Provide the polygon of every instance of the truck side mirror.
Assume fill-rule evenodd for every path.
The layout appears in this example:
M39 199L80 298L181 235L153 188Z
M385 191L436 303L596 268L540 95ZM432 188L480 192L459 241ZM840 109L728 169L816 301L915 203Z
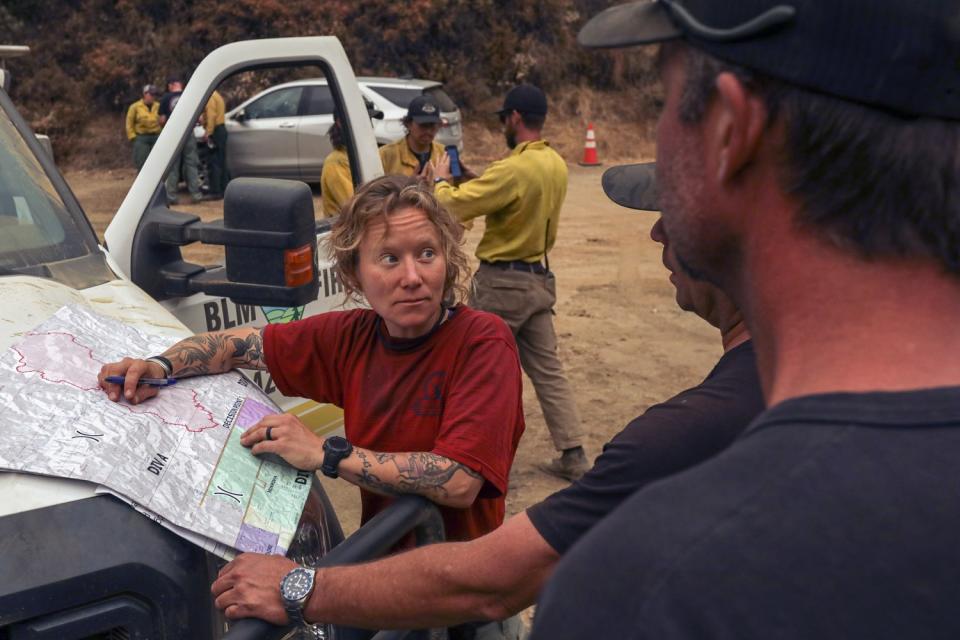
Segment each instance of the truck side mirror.
M133 241L131 277L135 282L157 301L197 293L228 297L240 304L288 307L303 305L317 298L319 286L316 249L315 220L311 189L303 182L258 178L239 178L230 182L225 194L224 219L203 224L198 216L176 212L160 206L151 208L141 220ZM208 268L183 261L179 247L196 241L225 246L227 267Z
M236 230L249 235L250 242L225 243L227 279L232 283L243 283L256 286L261 293L272 292L276 287L292 289L309 296L291 307L316 299L318 288L315 215L311 190L304 182L257 178L238 178L229 183L225 193L223 226L225 230ZM237 295L232 295L235 302L244 303Z

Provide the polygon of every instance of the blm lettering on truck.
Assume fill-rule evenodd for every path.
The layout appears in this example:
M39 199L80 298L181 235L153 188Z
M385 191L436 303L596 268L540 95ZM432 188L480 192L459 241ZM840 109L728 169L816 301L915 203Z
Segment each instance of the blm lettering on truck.
M203 303L203 309L206 331L218 331L237 327L256 322L259 317L256 305L246 305L235 303L226 298L220 298ZM320 285L319 296L325 298L336 297L343 293L343 287L332 267L319 269ZM260 307L268 322L287 322L302 318L303 312L303 307L282 308Z
M218 331L248 324L257 320L257 307L253 305L243 305L231 302L225 297L218 300L207 302L203 304L205 320L207 331Z

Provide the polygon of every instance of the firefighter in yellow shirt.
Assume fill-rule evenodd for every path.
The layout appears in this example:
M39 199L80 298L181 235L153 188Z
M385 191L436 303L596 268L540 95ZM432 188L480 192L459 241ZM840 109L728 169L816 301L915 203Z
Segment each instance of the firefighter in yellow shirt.
M437 162L444 153L444 147L434 140L441 127L440 108L432 98L426 95L420 95L412 100L408 107L408 111L402 122L408 133L403 138L380 148L380 154L385 174L411 176L424 174L424 168Z
M159 89L153 85L145 85L142 90L142 98L129 106L126 117L126 136L133 144L133 160L135 168L139 171L142 167L155 143L161 130L161 125L159 117L159 104L157 97L160 93Z
M541 136L547 112L547 96L538 88L524 83L509 91L499 114L511 153L503 159L493 163L477 178L455 185L449 169L449 160L444 154L434 171L437 180L435 192L439 201L462 222L485 216L485 231L475 253L481 263L473 278L469 306L499 315L511 328L517 341L522 365L534 386L555 447L561 454L560 458L541 465L544 470L569 480L579 478L588 467L579 416L573 394L557 354L557 341L552 318L556 298L555 277L549 269L547 254L556 241L560 211L567 190L567 165Z
M322 208L324 217L330 217L338 215L343 204L353 196L354 188L350 166L342 130L342 119L335 113L334 122L328 133L333 149L325 158L322 166L321 179Z
M208 146L212 145L208 163L209 174L208 179L209 197L214 198L222 197L227 185L229 178L226 162L227 132L225 125L225 103L218 91L214 90L205 107L203 119L206 139Z

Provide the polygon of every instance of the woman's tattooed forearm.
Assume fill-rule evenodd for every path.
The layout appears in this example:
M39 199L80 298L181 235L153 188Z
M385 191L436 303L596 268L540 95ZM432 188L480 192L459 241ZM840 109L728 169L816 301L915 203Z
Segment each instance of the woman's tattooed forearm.
M371 471L373 465L366 453L362 450L354 449L354 451L362 463L362 468L360 474L357 479L359 484L365 488L380 494L394 496L399 495L404 492L398 490L395 486L387 482L382 481L376 474Z
M217 370L211 368L211 363L222 362L227 348L227 336L221 333L211 333L198 335L185 339L171 348L164 354L174 365L174 376L197 375L207 374Z
M239 338L235 337L231 339L233 350L232 358L242 364L254 368L261 368L266 366L263 357L263 345L261 332L258 331L249 335L244 338Z
M430 497L449 498L448 484L457 472L461 471L474 478L482 478L481 474L460 463L439 455L427 452L399 453L378 453L355 450L362 464L362 468L358 480L364 487L381 494L394 495L409 493L414 493ZM396 469L397 479L391 482L384 481L381 476L394 474L384 474L378 471L389 465Z
M223 333L209 333L186 338L163 354L174 364L173 375L178 376L200 375L224 371L229 368L224 366L228 361L253 368L260 368L264 367L262 338L260 333L256 332L242 338Z

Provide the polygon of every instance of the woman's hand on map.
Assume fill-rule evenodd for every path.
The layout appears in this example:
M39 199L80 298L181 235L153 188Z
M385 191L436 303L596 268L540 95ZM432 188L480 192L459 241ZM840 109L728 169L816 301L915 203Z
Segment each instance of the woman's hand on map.
M250 447L253 454L273 453L280 456L288 463L298 469L313 471L321 466L323 458L323 439L317 436L293 414L274 414L266 417L243 434L240 441L243 446Z
M259 618L278 625L287 624L288 618L281 599L278 587L282 578L297 565L292 561L283 557L244 553L229 563L221 570L217 580L211 585L211 591L215 598L215 605L222 610L228 619L252 617Z
M138 404L158 394L158 387L146 385L138 385L140 378L164 378L166 373L160 365L140 359L136 359L127 357L119 362L104 364L98 375L98 383L112 401L119 402L122 395L130 404ZM106 376L121 376L125 378L123 385L106 381Z

